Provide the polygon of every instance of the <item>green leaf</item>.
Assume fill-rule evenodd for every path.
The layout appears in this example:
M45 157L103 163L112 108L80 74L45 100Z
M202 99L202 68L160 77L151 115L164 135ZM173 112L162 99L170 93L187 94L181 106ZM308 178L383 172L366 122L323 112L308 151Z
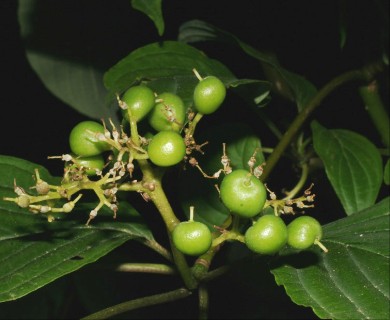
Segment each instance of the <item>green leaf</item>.
M93 29L93 35L88 33L88 31L80 32L80 26L77 22L82 21L85 27L84 16L82 19L82 5L77 5L70 8L68 2L45 2L44 6L41 1L35 0L25 1L18 0L18 18L22 40L26 49L27 58L31 66L48 90L62 101L82 114L95 119L108 118L116 119L117 108L111 108L106 102L107 91L103 84L103 68L99 66L102 53L91 41L98 33L103 24L99 21L100 25ZM96 59L96 52L100 53L100 57ZM69 25L67 18L73 22ZM72 13L66 15L67 11Z
M165 26L162 11L162 0L131 0L131 4L133 8L142 12L148 16L154 23L158 31L158 33L161 37L163 35Z
M278 284L284 286L287 293L296 304L309 307L321 318L328 319L388 319L390 298L389 287L389 197L373 206L355 214L333 222L323 227L324 234L322 242L328 249L329 253L322 253L315 245L312 250L296 253L291 250L286 250L285 255L274 262L272 271Z
M384 182L386 185L390 185L390 159L388 159L385 166L384 171Z
M57 183L59 178L51 177L45 168L21 159L5 156L0 156L0 174L1 178L0 193L0 261L3 261L0 270L0 280L1 284L0 301L7 301L19 298L51 282L60 277L97 260L125 242L132 239L153 239L151 232L141 220L136 211L129 204L119 204L118 216L117 221L112 219L112 212L108 209L103 208L89 227L85 225L88 214L87 208L93 208L96 204L76 206L77 210L69 214L63 214L63 218L50 223L43 215L33 214L26 209L19 208L14 202L4 201L2 197L14 197L14 177L18 186L30 193L29 187L34 185L33 177L35 168L39 169L40 177L50 183Z
M209 142L201 149L206 153L203 155L194 154L201 168L207 175L211 176L223 167L221 163L221 157L223 154L223 148L222 144L226 142L226 153L230 160L233 169L244 169L249 170L247 162L257 149L256 158L258 166L264 162L264 157L260 149L261 145L260 141L248 125L237 123L226 123L221 125L210 128L195 136L198 144ZM205 178L197 168L189 167L181 175L179 181L179 195L184 212L189 215L189 206L195 206L195 220L206 223L211 228L215 225L219 226L226 220L229 215L229 211L221 202L215 184L220 183L225 174L221 173L219 179Z
M143 80L147 81L150 86L158 93L168 90L182 97L187 106L192 99L192 95L193 89L198 81L192 70L196 68L199 73L203 76L210 75L214 75L218 77L227 85L236 79L232 73L222 64L216 60L211 59L207 57L200 51L186 44L174 41L167 41L159 43L152 43L135 50L128 55L107 71L104 77L104 81L105 85L109 90L112 96L117 93L121 93L134 84Z
M383 173L382 160L379 152L375 146L365 137L357 133L342 129L327 130L317 122L312 122L313 140L315 150L324 163L327 176L331 183L347 214L351 214L364 209L374 204L377 198L383 179Z
M289 96L291 91L293 95L293 98L297 104L298 110L302 110L314 95L316 94L317 90L314 85L300 75L291 72L281 67L276 58L269 54L256 49L245 43L232 34L229 33L210 24L200 20L192 20L184 23L180 26L178 40L187 43L203 41L218 41L227 43L238 46L247 54L263 63L268 67L267 71L272 73L271 78L274 78L275 90L282 90L284 86L287 86L286 92L280 92L284 95Z

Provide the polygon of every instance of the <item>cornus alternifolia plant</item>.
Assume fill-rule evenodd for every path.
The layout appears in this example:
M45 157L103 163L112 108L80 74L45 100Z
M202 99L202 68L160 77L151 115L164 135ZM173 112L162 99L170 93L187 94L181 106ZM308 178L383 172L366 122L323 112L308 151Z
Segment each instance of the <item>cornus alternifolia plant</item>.
M192 301L189 318L212 318L220 314L212 308L220 293L237 296L237 307L242 298L252 302L252 292L234 288L236 281L247 288L255 284L254 295L261 289L260 302L254 304L250 314L260 314L257 305L268 306L273 290L269 276L273 276L277 285L283 286L293 305L311 307L312 315L321 318L386 318L388 267L388 198L380 193L389 182L388 141L384 132L388 118L375 86L387 67L387 60L382 58L336 77L319 89L307 80L281 67L273 55L257 50L231 34L199 19L182 24L177 41L159 41L136 49L105 72L103 82L107 91L107 100L114 112L108 117L96 116L74 123L67 131L68 143L60 154L47 154L46 158L57 163L63 175L55 178L42 166L9 156L0 156L3 188L1 220L4 227L4 249L0 250L0 259L6 262L0 276L4 283L0 298L4 302L20 298L89 264L105 270L103 278L109 282L114 272L139 272L172 277L169 286L134 298L134 294L115 301L117 295L101 294L105 305L88 307L86 302L77 318L100 319L116 316L135 317L140 310L168 302ZM326 128L314 113L326 97L350 81L360 85L358 92L365 102L381 139L376 145L363 135L348 129ZM266 67L264 79L238 79L228 68L195 47L196 41L222 40L237 47ZM285 126L279 123L272 105L274 96L289 97L289 104L296 105L296 111ZM131 5L149 15L161 32L161 16L148 12L158 4L134 0ZM138 243L142 261L126 249L119 262L110 254L130 243ZM325 210L329 191L325 192L323 185L331 189L338 202L334 209L342 216L337 218ZM27 262L21 265L13 250L24 253ZM152 278L150 283L141 279L143 290L155 288ZM264 129L269 130L277 140L261 136ZM158 257L152 263L143 250L150 251ZM85 297L88 286L73 291ZM135 285L126 288L138 293Z

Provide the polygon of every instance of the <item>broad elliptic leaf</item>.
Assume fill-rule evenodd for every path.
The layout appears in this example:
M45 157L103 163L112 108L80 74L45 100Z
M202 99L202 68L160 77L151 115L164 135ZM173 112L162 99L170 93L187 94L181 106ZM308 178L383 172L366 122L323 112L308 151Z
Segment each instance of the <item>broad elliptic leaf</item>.
M297 105L299 110L302 110L314 95L316 94L317 90L314 85L303 77L297 74L291 72L282 67L274 56L256 49L242 41L234 35L201 20L192 20L184 23L180 26L178 40L186 43L190 43L202 41L216 41L228 43L239 47L248 55L258 60L262 63L266 64L268 72L271 72L274 79L275 87L280 91L282 87L287 86L285 91L292 92L293 98ZM282 93L285 95L290 95L290 93Z
M193 71L195 68L202 77L213 75L219 77L226 87L234 87L249 85L256 87L247 95L253 99L266 95L270 88L265 81L245 79L238 80L227 67L218 61L207 57L204 53L193 47L184 43L173 41L164 41L166 42L153 43L137 49L132 52L107 71L104 77L104 82L110 93L111 98L114 99L116 94L120 94L133 85L140 82L144 82L158 94L167 91L174 93L180 96L188 108L192 103L194 86L199 82Z
M234 75L222 64L216 60L208 58L205 54L191 46L175 41L167 41L159 43L153 43L137 49L132 52L107 71L104 77L104 82L111 95L121 93L134 84L143 80L147 82L158 94L164 91L169 91L178 94L184 101L188 105L192 98L193 89L198 81L192 70L195 68L203 78L208 75L213 75L218 77L227 85L236 79Z
M324 234L321 242L328 248L328 253L323 253L319 247L315 246L308 251L296 252L286 249L282 256L272 263L272 270L278 285L283 285L287 293L296 304L312 308L319 317L325 319L389 319L390 294L389 289L389 229L390 225L389 212L390 198L386 198L375 205L352 215L328 224L323 227Z
M365 137L357 133L348 130L340 129L327 130L317 122L312 122L313 140L315 150L325 165L325 169L327 176L331 183L347 214L351 214L364 209L374 204L377 198L383 179L383 166L380 154L376 147Z
M54 95L62 101L82 114L94 119L109 118L116 119L115 113L118 109L109 106L106 100L107 91L103 84L104 67L101 62L105 57L105 50L99 47L110 47L104 39L95 42L97 36L104 35L106 25L101 20L97 21L91 14L89 6L94 5L94 12L103 12L97 3L85 3L85 1L58 1L18 0L18 18L21 36L29 63L47 89ZM90 15L87 24L84 18L86 14ZM107 15L107 8L104 14Z
M42 214L34 214L25 209L19 208L14 202L2 200L6 197L15 197L14 188L14 178L17 185L30 194L34 194L34 190L29 188L35 184L33 178L34 170L38 168L41 179L55 185L60 180L49 175L45 168L22 159L6 156L0 156L0 259L1 263L0 274L0 302L17 299L61 277L97 260L125 242L132 239L142 239L153 240L152 234L131 206L127 204L119 205L117 220L113 220L111 211L103 208L89 226L84 225L90 211L97 203L91 204L88 211L83 203L79 209L67 214L61 214L61 218L49 223L46 217Z
M158 31L158 33L161 37L163 35L165 26L162 11L162 0L132 0L131 3L132 7L142 12L148 16L154 23Z
M198 144L208 142L202 149L205 154L194 154L200 166L204 173L210 176L222 169L221 158L223 154L223 143L226 143L226 155L230 158L232 169L244 169L249 170L248 161L255 153L256 161L256 165L261 165L264 161L264 157L261 151L261 142L253 132L247 125L239 123L226 123L208 129L196 136L196 140ZM179 181L179 195L184 212L189 215L189 206L195 206L195 220L201 221L207 224L211 228L215 225L219 226L226 220L229 215L229 211L221 202L215 185L220 183L224 177L224 173L220 173L219 178L210 178L204 177L200 170L195 167L189 167L181 173Z

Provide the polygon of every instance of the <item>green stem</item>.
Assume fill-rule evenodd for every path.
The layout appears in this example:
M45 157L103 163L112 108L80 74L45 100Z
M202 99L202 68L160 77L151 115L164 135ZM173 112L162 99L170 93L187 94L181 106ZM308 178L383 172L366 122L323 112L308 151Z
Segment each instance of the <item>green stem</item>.
M360 95L366 105L366 109L377 130L380 135L382 142L386 147L390 146L389 116L386 111L379 93L377 81L372 81L369 85L360 87L359 90Z
M335 90L346 83L353 81L370 81L377 74L383 71L385 66L382 61L375 62L360 69L347 72L336 77L329 82L320 90L317 93L308 103L297 116L291 124L276 147L273 152L266 161L267 164L264 169L261 179L265 181L268 177L284 152L303 125L308 118L321 103L325 97L326 97Z
M189 130L187 134L191 136L194 134L195 130L197 125L204 115L203 114L198 112L195 116L193 120L191 122L189 126Z
M158 294L133 300L128 301L117 305L112 306L82 318L82 320L93 319L106 319L123 313L142 308L150 306L169 302L188 297L191 293L190 291L184 288L179 288L179 289L167 292L162 294Z
M302 170L300 179L293 189L290 190L285 198L282 199L284 200L288 200L294 198L297 193L301 190L305 183L308 177L309 170L309 166L305 163L303 164L302 165Z
M172 207L167 198L162 186L162 175L157 175L147 160L138 160L139 164L143 174L143 182L152 181L154 185L154 191L147 191L150 198L158 210L164 222L167 229L170 242L173 259L178 270L185 284L188 289L193 289L197 287L197 282L192 275L185 256L179 251L176 248L172 242L171 235L174 229L180 222L174 213Z
M208 291L205 285L201 285L200 284L198 293L199 295L199 317L197 317L201 320L204 319L208 319L209 298Z
M172 256L169 251L158 243L158 242L154 240L142 239L137 240L149 248L150 248L162 256L169 261L173 262L172 261Z
M156 274L171 275L175 274L175 270L171 267L167 265L163 264L143 263L123 263L121 264L115 268L115 271L126 272L150 273Z
M131 114L131 111L129 107L127 110L129 119L130 129L131 139L136 146L139 147L140 145L140 137L139 139L137 124L134 118Z

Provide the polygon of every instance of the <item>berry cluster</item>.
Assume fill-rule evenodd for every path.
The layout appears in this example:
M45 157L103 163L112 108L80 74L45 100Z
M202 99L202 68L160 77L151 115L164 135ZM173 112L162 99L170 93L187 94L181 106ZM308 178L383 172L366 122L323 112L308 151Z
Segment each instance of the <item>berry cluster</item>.
M57 157L65 161L64 176L60 186L52 186L42 180L36 170L36 186L37 196L27 194L24 190L15 184L15 191L19 197L6 199L34 212L48 214L49 220L53 219L49 212L70 212L81 197L81 192L76 199L71 200L72 196L86 189L93 190L100 201L90 213L87 225L103 206L107 206L116 214L118 207L116 196L117 191L135 191L141 194L145 201L156 200L154 191L158 188L158 179L152 168L165 168L173 166L185 160L194 167L198 168L205 178L218 179L223 174L222 181L217 189L221 201L231 214L227 224L223 226L214 226L213 230L204 223L194 220L194 208L190 206L190 220L176 223L173 228L168 227L174 246L185 255L198 256L228 240L235 240L245 243L250 250L260 254L274 254L287 245L298 250L306 249L315 244L319 245L326 253L327 249L320 243L323 229L317 220L308 216L301 216L294 219L287 227L280 214L294 214L293 205L298 208L311 207L305 203L314 201L314 195L309 187L302 197L278 200L275 195L260 179L264 163L256 166L255 152L248 162L249 169L233 169L223 143L222 168L210 176L205 173L191 154L195 151L203 152L194 139L195 128L201 118L214 112L222 105L226 95L226 88L222 81L215 76L201 77L194 68L193 72L199 81L193 89L193 110L187 108L179 96L170 92L164 92L157 94L145 84L134 85L117 98L123 117L123 121L119 131L110 119L111 130L107 129L106 124L93 121L83 121L74 126L69 135L69 143L70 153ZM155 132L149 140L138 133L138 124L145 120ZM54 200L66 198L67 202L58 208L37 203L45 201L52 203ZM236 221L253 222L243 234ZM135 164L139 165L143 174L140 181L134 179ZM274 214L264 214L267 207L274 208ZM129 127L129 134L125 131L125 126ZM270 200L266 199L269 192Z
M65 162L64 175L60 186L52 186L41 180L37 171L35 176L37 195L31 195L15 184L16 198L6 198L5 200L12 201L21 207L26 208L35 213L45 213L50 221L54 219L51 213L58 212L69 212L74 208L75 202L80 199L81 193L75 200L71 201L73 196L83 190L93 190L100 201L90 213L87 224L94 218L103 206L109 207L114 213L115 218L118 207L116 196L117 191L135 191L141 194L145 200L149 201L156 184L150 169L143 169L149 171L148 179L141 174L141 182L134 179L133 174L137 166L141 168L145 161L149 161L156 167L168 167L173 166L184 160L195 150L200 151L201 146L197 145L193 137L196 125L204 114L214 113L221 106L226 94L226 87L219 78L212 76L202 78L194 68L193 72L199 81L194 88L192 110L186 107L180 96L170 92L156 93L145 84L141 83L131 87L122 94L117 96L118 104L123 116L122 124L119 131L110 118L111 129L108 129L105 122L100 123L92 120L81 121L72 128L69 135L69 153L48 158L60 158ZM148 139L138 133L138 126L141 121L146 121L155 132ZM67 199L67 203L60 207L53 207L54 200ZM40 186L44 183L46 187L44 191ZM126 132L128 126L130 132Z

